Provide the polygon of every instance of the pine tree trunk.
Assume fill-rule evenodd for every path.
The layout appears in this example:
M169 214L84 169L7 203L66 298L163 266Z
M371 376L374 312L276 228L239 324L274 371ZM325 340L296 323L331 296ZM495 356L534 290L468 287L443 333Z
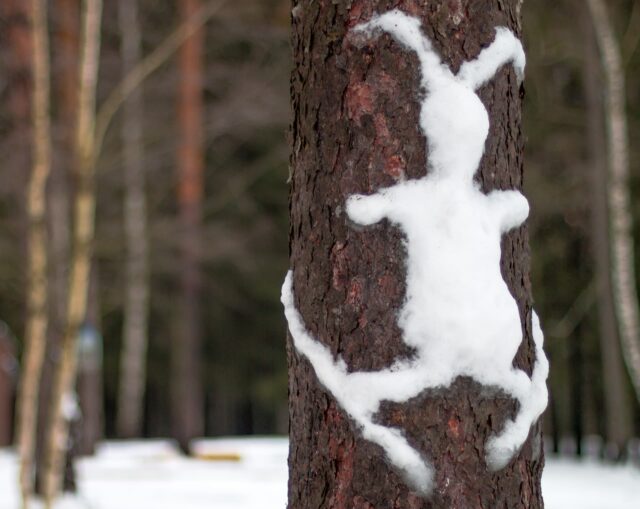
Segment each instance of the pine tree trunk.
M200 293L201 283L200 262L204 157L203 148L203 30L199 29L185 40L179 51L180 81L178 104L179 136L178 157L178 199L181 242L180 281L180 298L178 306L178 326L172 342L172 419L173 435L184 451L188 450L189 440L204 433L204 405L200 362L201 356ZM199 9L200 0L180 0L179 5L183 21L190 20Z
M456 72L463 61L472 59L495 38L495 27L504 26L520 36L520 0L501 0L434 2L363 0L328 2L296 0L292 12L294 70L291 81L293 117L291 129L291 264L296 305L309 332L344 359L350 371L378 371L410 353L401 336L396 317L405 295L405 251L401 232L387 221L365 228L352 225L344 214L345 198L354 193L368 194L406 178L422 178L429 157L419 123L421 93L418 58L385 35L366 46L347 37L347 30L395 7L420 18L423 29L446 64ZM540 424L535 425L519 455L502 470L490 472L484 460L484 443L516 411L515 401L462 377L445 390L428 390L406 403L383 404L375 422L403 429L409 442L433 462L436 487L429 498L414 492L388 463L381 448L363 439L352 420L320 384L310 363L297 352L289 335L288 346L290 411L289 509L344 508L534 508L543 507L540 483L543 461ZM523 137L521 131L521 90L512 69L505 65L478 93L490 116L490 132L476 180L483 191L523 188ZM503 236L501 268L504 280L516 301L526 335L514 363L529 373L535 356L528 318L532 310L526 225Z
M146 207L142 136L143 103L141 89L132 93L124 105L122 135L124 158L125 198L125 225L127 249L127 275L125 299L125 311L118 406L118 434L122 437L140 437L142 430L142 415L146 377L147 325L148 301L148 280ZM118 13L122 36L121 50L124 76L139 64L141 54L137 0L120 0Z
M609 214L607 202L607 154L602 87L602 81L596 37L589 15L580 5L584 37L585 58L584 71L585 94L587 102L587 136L591 170L591 208L592 248L595 264L598 304L599 337L602 367L605 431L606 441L610 446L606 449L615 454L623 454L626 442L632 437L629 397L619 339L612 291L609 228Z

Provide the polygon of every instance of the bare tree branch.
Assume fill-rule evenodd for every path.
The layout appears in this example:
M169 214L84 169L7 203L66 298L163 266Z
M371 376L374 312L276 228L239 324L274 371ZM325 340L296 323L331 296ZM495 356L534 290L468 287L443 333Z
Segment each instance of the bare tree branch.
M146 78L154 72L174 54L186 40L210 19L226 4L228 0L214 0L205 5L188 20L184 22L171 34L151 53L141 60L139 64L129 72L113 90L101 106L96 117L95 142L95 156L99 155L108 128L114 116L129 95L144 82Z

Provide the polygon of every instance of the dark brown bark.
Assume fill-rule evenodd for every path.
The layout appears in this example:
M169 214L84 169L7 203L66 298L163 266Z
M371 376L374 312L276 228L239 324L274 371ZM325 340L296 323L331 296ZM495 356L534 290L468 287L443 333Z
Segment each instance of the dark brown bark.
M15 393L16 364L15 349L13 342L13 338L10 336L8 327L2 322L0 322L0 447L8 447L12 444L13 426L13 401Z
M172 360L172 419L173 435L183 450L187 451L189 440L203 433L204 409L203 392L201 382L201 321L200 307L201 279L200 266L204 156L203 149L203 30L199 29L185 41L179 52L180 80L178 103L179 136L178 159L178 200L181 229L181 272L178 329L173 339ZM182 19L187 21L199 10L200 0L181 0L179 4Z
M604 110L603 82L600 70L600 60L595 33L589 14L580 2L581 21L584 38L584 65L583 69L586 103L588 156L591 173L591 239L597 289L599 337L602 367L605 432L606 441L610 445L606 449L609 454L623 454L626 443L632 436L629 392L625 382L625 370L618 333L612 290L609 227L610 221L607 200L607 156Z
M519 4L517 0L459 0L443 2L344 0L339 2L295 0L292 13L294 69L291 81L293 116L291 128L291 262L297 306L310 333L343 357L351 370L379 370L410 353L402 340L395 316L404 298L405 258L400 231L387 222L365 229L350 227L343 211L346 198L353 193L368 193L393 184L403 172L410 179L424 175L428 155L418 123L420 105L419 68L416 56L385 35L359 48L351 43L346 31L375 14L397 7L421 18L424 30L444 60L455 72L463 61L473 58L494 39L494 27L505 26L520 35ZM361 438L354 424L318 382L310 364L296 353L289 337L288 345L290 409L289 509L344 508L542 508L540 481L543 462L540 428L537 424L519 455L505 469L491 474L484 462L485 439L515 412L517 403L464 377L446 390L427 391L406 404L383 404L377 421L402 428L411 443L434 463L437 488L428 500L411 491L385 460L383 450ZM477 179L485 193L493 189L521 189L523 174L521 119L521 91L513 71L506 66L478 92L491 117L490 133ZM503 237L501 273L518 303L526 337L514 363L529 372L534 355L529 324L532 302L529 277L529 252L526 226Z

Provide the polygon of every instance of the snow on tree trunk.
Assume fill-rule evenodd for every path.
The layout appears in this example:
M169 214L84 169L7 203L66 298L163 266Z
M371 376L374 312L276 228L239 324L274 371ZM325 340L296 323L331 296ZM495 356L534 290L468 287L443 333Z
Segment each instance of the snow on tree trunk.
M291 277L285 282L283 296L291 333L288 344L290 405L289 508L452 507L542 507L540 480L543 462L539 425L535 423L546 401L546 364L532 311L526 226L520 226L528 211L525 199L516 190L522 188L521 73L524 60L518 40L520 2L458 1L421 6L410 0L399 3L401 13L387 14L398 1L295 2L292 10L294 63L291 85L292 105ZM487 300L497 298L495 310L483 300L479 282L487 281ZM465 224L484 225L487 229L455 229ZM454 281L459 272L459 285L439 285L438 281ZM495 321L506 325L495 335ZM431 286L416 284L432 278ZM471 185L474 171L478 189Z

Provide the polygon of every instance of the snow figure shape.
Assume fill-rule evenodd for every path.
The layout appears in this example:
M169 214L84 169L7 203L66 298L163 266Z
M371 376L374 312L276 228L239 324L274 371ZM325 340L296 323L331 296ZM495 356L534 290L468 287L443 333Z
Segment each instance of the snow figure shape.
M537 357L531 377L511 364L523 339L518 308L500 273L501 235L523 223L528 215L528 202L519 191L493 191L485 196L472 180L482 157L489 128L489 114L474 91L489 80L503 64L512 63L521 81L526 60L520 41L507 28L497 28L494 42L473 61L465 62L456 76L444 65L422 32L419 20L395 9L353 29L370 36L382 31L390 34L407 49L415 51L420 62L424 92L420 123L428 144L429 169L425 177L398 183L368 196L351 195L345 205L349 219L361 225L371 225L385 218L402 229L406 237L407 261L406 297L398 321L405 343L416 350L414 358L396 362L392 367L375 372L349 372L343 359L335 360L327 347L310 336L294 303L292 272L287 273L282 292L282 300L295 348L310 361L320 382L360 427L364 438L381 446L390 460L413 488L427 496L434 487L433 467L407 441L401 430L380 425L373 420L382 401L404 402L430 388L449 386L458 376L469 376L481 384L499 388L520 402L516 417L506 423L502 431L488 440L486 460L490 469L502 469L521 448L531 427L546 407L548 364L542 348L543 337L537 316L533 312L532 327Z

